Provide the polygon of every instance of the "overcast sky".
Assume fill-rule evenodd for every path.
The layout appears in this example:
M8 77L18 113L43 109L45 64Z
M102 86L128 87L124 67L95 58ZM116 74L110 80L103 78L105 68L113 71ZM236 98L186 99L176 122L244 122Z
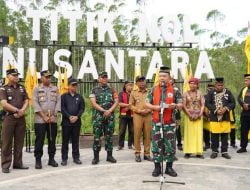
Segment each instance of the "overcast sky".
M183 13L189 16L192 22L197 23L205 28L209 28L212 26L206 20L206 16L208 12L214 9L217 9L224 14L225 14L226 18L219 28L219 30L232 36L236 36L238 30L242 29L243 27L247 27L248 22L250 19L249 0L170 0L147 0L146 11L149 14L162 15L170 13L173 14Z

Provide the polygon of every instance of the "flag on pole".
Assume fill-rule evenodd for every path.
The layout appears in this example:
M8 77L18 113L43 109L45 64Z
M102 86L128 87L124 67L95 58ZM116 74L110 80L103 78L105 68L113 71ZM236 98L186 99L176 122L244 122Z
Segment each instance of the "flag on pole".
M188 69L186 66L184 79L183 88L183 93L187 92L190 88L189 87L189 82L188 84L189 78L189 74Z
M34 67L34 72L32 76L33 80L33 90L38 84L38 80L36 67Z
M159 64L157 64L156 73L155 72L154 86L157 86L159 83L159 70L160 72Z
M31 105L32 101L32 94L33 90L32 92L33 88L32 90L33 84L32 85L33 81L31 73L30 67L29 65L26 73L25 82L26 93L27 92L29 100L29 105Z
M4 83L5 85L8 84L9 80L7 77L7 74L4 80ZM8 65L7 70L12 69L12 65L10 63L8 59Z
M250 74L250 22L248 22L248 32L245 44L245 53L247 57L248 62L247 66L248 64L247 69L247 73Z
M65 66L64 70L64 74L63 83L63 93L69 92L68 91L68 78L67 73L67 69Z
M25 86L29 99L29 105L33 104L32 103L32 97L34 88L38 85L38 80L37 75L36 68L34 68L34 72L32 76L32 73L30 67L29 65L26 73L25 82Z
M136 84L136 77L141 75L141 68L139 64L136 64L135 67L134 80L134 85L133 90L137 90L138 88L138 86Z
M57 86L60 94L63 94L63 84L62 77L61 68L59 65L59 72Z

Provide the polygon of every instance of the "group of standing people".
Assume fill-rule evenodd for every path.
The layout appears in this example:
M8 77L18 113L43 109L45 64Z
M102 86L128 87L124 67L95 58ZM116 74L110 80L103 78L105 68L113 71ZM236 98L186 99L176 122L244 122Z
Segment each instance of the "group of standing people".
M62 112L62 147L61 151L62 155L62 165L67 165L69 139L71 139L72 145L72 154L74 163L81 164L79 150L79 137L81 125L81 117L85 107L84 100L81 95L76 92L77 86L77 80L71 78L68 83L68 92L60 96L59 92L57 87L51 84L51 78L52 74L47 70L41 72L41 84L36 87L33 92L32 101L34 112L35 144L34 152L36 169L42 169L42 163L41 159L43 155L43 147L45 138L47 135L48 147L48 152L49 158L48 165L54 167L58 167L58 164L54 158L56 151L57 123L58 119L57 118L59 112ZM13 156L14 154L13 169L28 169L28 167L23 164L22 157L22 152L26 127L25 118L25 111L28 106L29 98L24 86L18 83L19 78L18 77L19 74L17 69L9 69L7 72L8 83L0 88L0 100L5 113L4 116L2 131L1 165L3 173L9 173L12 161L12 145L14 141Z
M184 122L184 140L183 147L184 157L188 158L193 154L203 159L203 139L207 149L211 145L212 153L210 157L213 159L217 157L219 152L219 142L221 138L221 153L223 158L230 159L228 152L228 137L235 120L234 110L236 105L235 100L229 89L224 88L224 78L216 78L215 83L209 86L205 97L199 90L199 80L193 77L189 81L190 90L181 95L179 89L175 87L170 75L170 67L161 67L159 73L159 84L149 90L146 86L145 76L136 76L136 89L131 82L126 81L122 91L118 94L116 90L108 85L108 72L99 73L98 85L92 89L89 97L93 108L93 132L94 136L92 165L99 164L99 153L101 149L101 137L105 136L105 149L107 153L107 161L113 163L117 162L113 155L113 135L115 127L115 108L120 105L119 138L118 150L122 150L124 146L125 135L127 126L129 131L128 140L128 149L134 148L136 162L141 162L141 139L143 139L144 150L143 159L154 162L154 169L151 176L158 177L162 170L160 162L165 161L166 165L165 173L173 177L178 176L173 166L176 150L176 133L178 138L178 149L182 148L180 133L180 110L184 111L185 115ZM70 79L67 93L60 95L57 88L51 84L51 73L47 70L41 72L41 84L34 89L32 99L35 115L34 122L36 139L34 155L36 160L35 169L42 169L42 163L43 147L46 134L48 141L48 152L49 158L48 165L55 167L59 166L55 160L58 113L62 112L62 134L61 165L67 165L68 155L68 149L70 138L72 143L72 156L75 164L81 164L79 149L79 139L81 124L81 117L85 108L85 103L83 97L77 93L77 80ZM13 169L29 169L22 163L22 150L25 132L25 111L28 106L28 98L25 88L18 83L18 69L9 69L6 74L10 82L0 88L0 99L5 113L2 132L1 164L3 173L9 173L12 160L12 142L14 138L14 156ZM242 89L238 97L238 101L242 107L241 120L241 148L236 152L241 153L246 152L247 137L249 129L250 103L250 75L246 74L245 79L246 86ZM150 156L150 147L153 156Z

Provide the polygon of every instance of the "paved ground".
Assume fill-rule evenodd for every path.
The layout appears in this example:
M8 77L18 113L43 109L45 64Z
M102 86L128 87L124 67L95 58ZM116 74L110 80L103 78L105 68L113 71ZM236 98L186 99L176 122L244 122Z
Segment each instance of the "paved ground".
M92 153L92 149L81 149L81 159L83 164L79 166L72 163L72 159L70 159L68 165L63 167L61 165L57 168L53 168L47 165L48 158L46 154L43 159L43 170L38 170L34 169L34 158L32 153L24 153L24 162L31 168L25 171L15 170L11 170L11 174L6 174L0 173L0 190L69 190L112 190L116 189L123 190L153 190L160 189L160 183L142 183L143 180L159 180L159 178L154 178L150 175L153 169L153 162L143 161L137 164L134 160L133 150L125 149L121 151L114 151L114 156L118 161L117 165L106 162L106 153L102 150L100 157L100 164L96 166L91 166ZM222 189L231 190L231 189L246 190L250 190L250 149L245 154L237 154L235 149L231 148L228 150L232 156L232 160L226 160L221 157L214 160L209 158L210 150L205 153L205 159L194 158L184 159L182 152L177 152L178 161L176 162L174 167L178 173L178 177L174 178L166 176L166 180L181 182L185 182L185 185L165 184L163 189L181 189L204 190L209 189L218 190ZM60 150L57 151L56 160L60 163Z

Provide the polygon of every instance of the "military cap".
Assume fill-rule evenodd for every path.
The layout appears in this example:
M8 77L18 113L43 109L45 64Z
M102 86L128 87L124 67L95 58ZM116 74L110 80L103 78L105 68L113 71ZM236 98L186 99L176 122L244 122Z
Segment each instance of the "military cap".
M214 79L216 80L215 81L218 83L224 83L224 78L222 77L218 77Z
M106 77L104 76L108 77L108 73L106 71L102 71L99 73L99 77Z
M10 69L6 70L7 75L11 74L12 75L17 75L21 74L17 72L19 71L15 68L14 69Z
M69 78L68 85L74 85L78 84L78 81L76 79L72 78L70 80Z
M40 72L41 76L46 76L44 77L48 76L52 76L52 75L49 70L45 70Z
M136 78L136 82L143 80L144 82L145 78L144 76L137 76Z
M160 67L160 68L159 72L162 73L169 73L170 75L170 68L165 66L164 66Z

